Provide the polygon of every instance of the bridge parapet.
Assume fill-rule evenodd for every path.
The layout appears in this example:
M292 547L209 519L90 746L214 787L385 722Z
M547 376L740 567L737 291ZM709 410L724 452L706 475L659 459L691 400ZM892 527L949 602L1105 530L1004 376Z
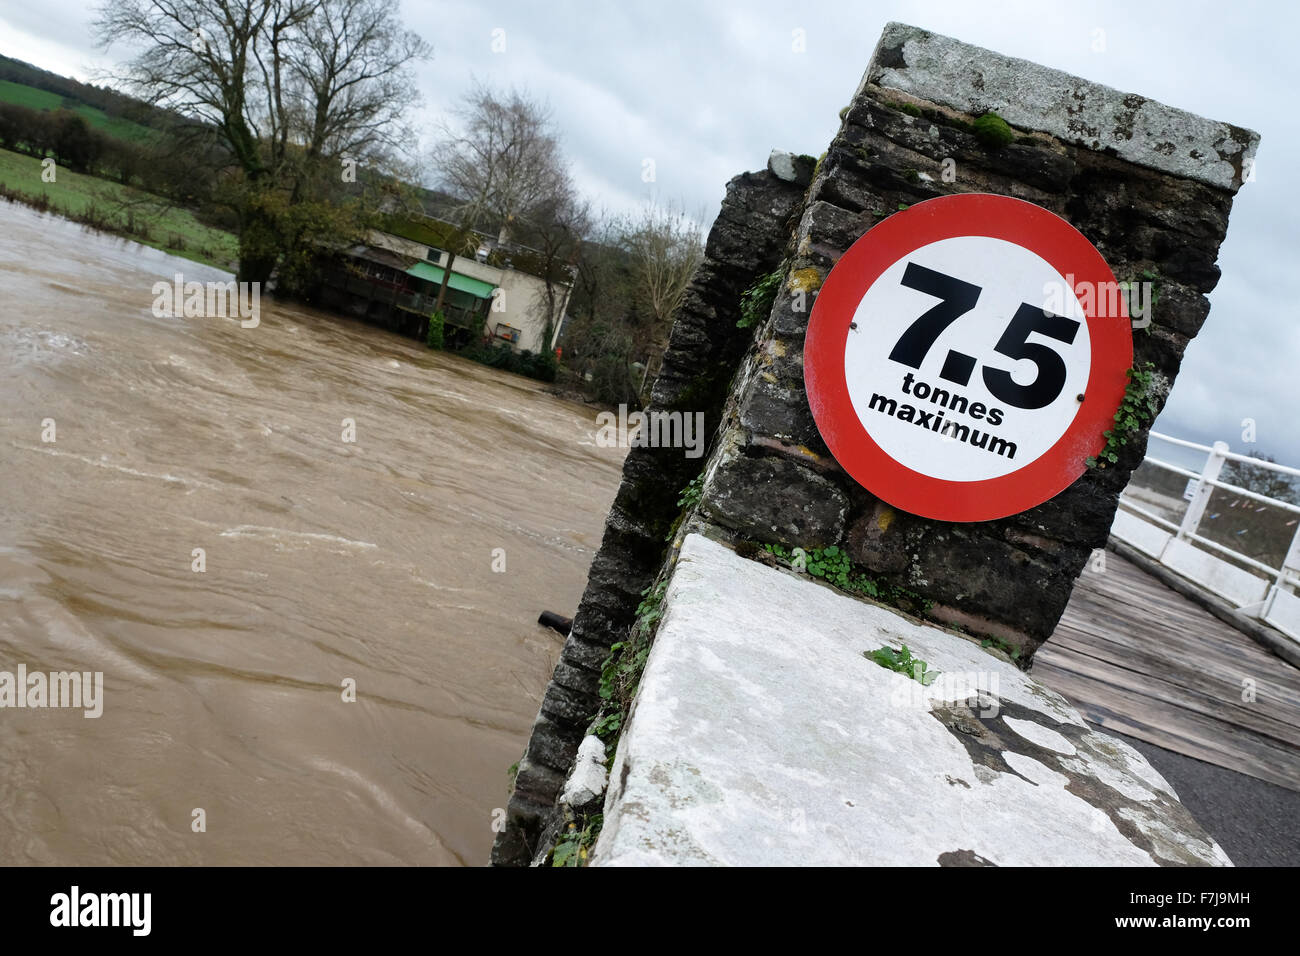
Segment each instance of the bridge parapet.
M627 639L630 632L649 641L660 608L638 618L637 608L671 578L680 548L707 539L751 559L788 566L811 554L822 576L855 582L857 591L893 605L890 616L927 615L916 641L932 642L942 670L970 650L1024 667L1052 633L1089 554L1106 543L1122 490L1145 452L1147 420L1066 490L1035 508L997 520L953 524L894 509L854 481L830 452L810 411L803 353L811 308L830 271L855 241L895 212L923 200L961 193L988 193L1028 200L1066 220L1096 247L1120 281L1155 284L1132 350L1150 388L1140 397L1154 414L1162 407L1187 345L1206 319L1233 195L1251 173L1257 134L904 25L889 24L833 141L820 161L774 154L767 171L734 179L677 322L652 394L655 409L703 414L713 437L707 459L688 459L679 447L632 448L589 583L534 729L493 859L503 865L544 858L570 808L554 804L582 739L596 729L611 743L622 730L613 785L638 767L625 745L642 728L672 721L668 697L640 698L631 711L611 707L607 672L644 662L646 646ZM921 786L876 803L881 833L905 830L907 801L947 799ZM1200 862L1220 861L1220 851L1171 805L1160 812L1178 838L1203 846ZM836 680L831 659L800 663L824 675L787 686L789 694L816 697ZM1118 777L1093 766L1094 781L1122 793L1151 769L1128 758ZM779 731L783 711L766 690L759 710L732 717ZM719 706L745 708L733 666L720 658L716 687L731 694ZM1153 863L1173 860L1107 816L1123 839ZM1071 832L1093 839L1071 823L1042 844L1035 862L1051 862ZM787 599L819 606L820 585L799 581ZM612 795L606 826L628 820L635 803ZM910 747L938 722L898 723ZM970 847L958 842L922 848L965 861ZM1021 760L1005 749L972 759L972 765ZM663 620L684 620L673 605L688 592L670 589ZM1022 859L994 839L984 859ZM1065 771L1037 757L1022 776ZM638 662L610 653L613 645L638 647ZM752 306L775 287L770 309L755 317ZM1022 821L1034 816L1027 804L1006 810ZM829 777L819 799L831 799L835 781ZM752 640L772 643L780 636L762 631ZM767 600L757 589L746 600Z

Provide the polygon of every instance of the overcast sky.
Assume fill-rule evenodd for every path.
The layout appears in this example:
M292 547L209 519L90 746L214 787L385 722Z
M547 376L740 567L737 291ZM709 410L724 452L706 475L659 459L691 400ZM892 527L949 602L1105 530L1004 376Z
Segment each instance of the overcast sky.
M416 119L427 132L475 77L498 87L522 87L551 105L580 189L599 207L626 212L654 191L711 221L730 177L763 166L772 147L816 155L824 151L863 72L884 23L896 19L1255 130L1262 135L1255 180L1239 192L1219 261L1223 272L1204 331L1189 347L1177 385L1156 429L1206 443L1225 439L1235 451L1258 450L1300 467L1300 328L1288 284L1295 280L1298 204L1295 192L1299 73L1294 45L1300 17L1290 3L1150 2L876 2L815 3L666 0L651 3L401 0L409 25L435 46L433 59L418 70L425 105ZM70 0L0 0L0 52L82 80L114 60L96 51L88 31L92 4ZM1242 420L1256 421L1257 445L1242 442ZM641 180L646 159L654 160L655 183ZM794 51L794 30L804 30L806 51Z

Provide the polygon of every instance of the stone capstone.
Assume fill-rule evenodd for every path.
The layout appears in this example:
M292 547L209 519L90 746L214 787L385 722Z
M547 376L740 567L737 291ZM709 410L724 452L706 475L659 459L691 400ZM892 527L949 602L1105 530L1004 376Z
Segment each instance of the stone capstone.
M1168 784L1140 754L1121 741L1091 729L1063 698L971 640L839 593L806 578L751 561L700 535L689 535L682 545L633 713L618 746L592 865L1231 865L1221 848L1196 823ZM939 676L928 686L865 658L864 651L905 646Z
M1094 150L1109 150L1120 159L1235 192L1249 173L1259 138L1253 131L1194 115L1136 94L1126 93L1028 61L1003 55L909 25L892 22L886 25L867 76L868 81L942 104L972 116L994 111L1013 127L1039 131Z

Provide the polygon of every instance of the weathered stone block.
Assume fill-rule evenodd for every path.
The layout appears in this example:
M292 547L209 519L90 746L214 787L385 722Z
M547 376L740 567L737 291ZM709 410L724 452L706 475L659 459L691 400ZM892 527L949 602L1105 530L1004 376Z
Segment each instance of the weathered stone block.
M836 485L804 465L784 459L737 456L720 464L706 490L701 504L703 512L714 521L755 540L809 548L825 547L839 540L843 532L848 506L848 499Z
M846 547L852 561L876 573L899 575L911 565L925 537L932 529L932 523L896 509L882 501L869 497L867 511L854 521L848 532Z
M556 723L573 727L584 727L590 721L599 705L599 699L595 693L583 693L571 690L553 681L549 686L541 702L541 713Z
M1068 594L1091 549L1081 548L1073 556L1068 553L1047 554L1039 550L1033 553L992 535L993 529L977 525L953 525L936 529L920 541L905 579L908 586L923 592L927 598L992 620L1003 621L1040 643L1050 637L1063 610L1061 595Z
M782 150L773 150L769 157L767 165L768 170L779 179L806 187L811 181L816 162L814 158L810 156L793 154Z
M521 805L540 805L545 806L553 804L563 785L565 777L563 773L532 762L526 758L521 761L516 775L515 788L511 803L513 809Z
M741 426L756 433L779 439L783 442L803 446L819 455L830 454L821 437L808 405L803 387L783 386L760 377L750 390L741 411Z
M556 723L539 714L534 723L526 756L530 765L544 767L560 774L565 774L572 759L572 750L581 740L584 728ZM527 777L525 782L535 793L537 784L529 784ZM518 773L515 787L518 788Z
M1089 149L1111 151L1120 159L1231 191L1239 187L1257 146L1258 135L1249 130L1186 113L1135 94L1128 94L1031 62L1006 56L901 23L888 23L877 46L866 80L950 106L972 116L995 111L1012 126L1044 132Z

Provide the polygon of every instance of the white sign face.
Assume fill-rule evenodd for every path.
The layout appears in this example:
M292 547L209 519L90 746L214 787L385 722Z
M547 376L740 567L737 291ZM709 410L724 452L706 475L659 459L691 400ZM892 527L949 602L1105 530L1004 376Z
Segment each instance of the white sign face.
M1129 381L1134 351L1123 289L1097 249L1073 226L1047 209L1010 197L967 192L919 202L874 225L840 257L817 293L804 344L804 378L810 409L825 444L845 472L877 498L901 510L940 521L984 522L1027 511L1067 489L1103 453Z
M943 239L912 250L887 267L866 290L858 304L844 349L844 375L852 407L867 434L889 457L912 471L937 479L966 483L1009 475L1043 455L1063 437L1078 414L1089 379L1092 350L1087 319L1070 280L1030 249L1002 239L969 235Z

